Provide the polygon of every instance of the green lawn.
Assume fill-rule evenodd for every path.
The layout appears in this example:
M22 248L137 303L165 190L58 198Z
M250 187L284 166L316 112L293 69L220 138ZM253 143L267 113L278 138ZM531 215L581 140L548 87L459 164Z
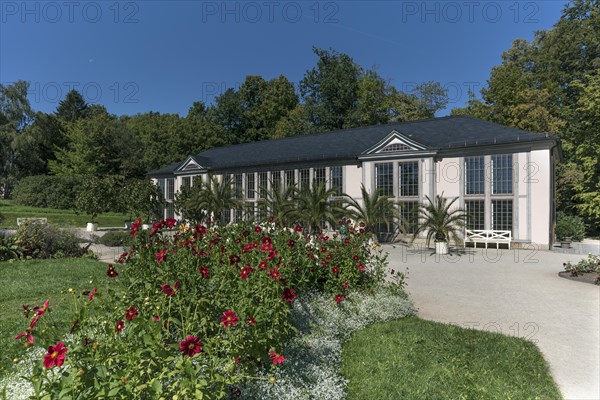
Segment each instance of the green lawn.
M376 324L358 332L344 345L342 367L343 375L349 379L348 396L349 400L422 399L512 399L516 400L539 399L562 399L560 392L550 375L548 367L539 350L533 343L525 340L493 333L470 330L411 317L402 320Z
M28 326L29 322L21 313L22 305L41 306L45 300L50 299L50 309L49 316L56 321L63 323L67 332L73 321L71 319L72 299L67 290L72 287L77 294L86 289L91 289L89 282L91 278L98 282L103 282L106 271L106 264L91 259L57 259L55 260L34 260L11 262L0 262L0 322L0 376L4 374L6 370L11 364L13 359L23 352L22 341L17 341L13 338Z
M71 210L65 210L31 207L16 205L11 200L0 200L0 213L5 219L0 223L0 228L13 228L17 227L16 218L40 217L47 217L49 223L62 227L84 227L91 217L83 214L77 214ZM124 226L124 221L128 218L126 215L114 213L107 213L99 215L97 221L100 227L115 227Z

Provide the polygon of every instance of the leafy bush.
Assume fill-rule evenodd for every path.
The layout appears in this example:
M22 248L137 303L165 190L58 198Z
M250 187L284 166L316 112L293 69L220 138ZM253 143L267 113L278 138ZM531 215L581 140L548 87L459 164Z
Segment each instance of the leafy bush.
M111 247L122 246L128 245L130 243L132 238L129 232L123 231L110 231L100 237L97 241L100 244Z
M586 227L583 221L580 217L574 215L570 215L562 212L557 212L557 221L555 231L556 235L559 240L565 239L566 237L570 237L574 240L580 241L584 238Z
M600 285L600 256L589 254L587 258L582 260L575 264L568 262L563 264L565 271L570 273L573 276L578 276L584 273L597 272L598 276L595 283Z
M37 312L21 338L35 337L35 343L44 347L53 346L44 357L44 367L39 361L29 377L40 396L49 395L58 398L91 398L108 397L131 398L226 398L231 386L247 379L270 380L267 376L254 376L256 365L269 365L273 368L285 361L284 345L296 331L291 319L292 306L298 294L317 291L323 293L332 307L342 307L355 291L372 291L383 282L385 257L373 255L363 232L352 228L344 240L323 236L303 237L301 228L276 230L272 225L254 227L235 225L212 229L197 225L190 229L183 225L177 233L174 229L175 220L169 219L156 223L149 234L139 231L141 220L134 222L131 233L136 239L129 252L121 256L117 265L109 265L107 272L112 284L105 290L86 292L81 297L73 296L77 303L73 327L54 327L68 333L59 344L45 337L42 329L35 328L39 318L44 325L51 322ZM90 314L91 308L100 308L99 312Z
M147 222L154 221L162 218L162 213L163 197L157 186L152 183L149 179L128 179L119 190L118 196L117 196L121 211L128 213L131 219L140 216L145 217Z
M19 247L15 242L14 238L10 236L0 235L0 261L4 261L18 258L22 255Z
M79 240L74 234L58 228L52 225L35 222L29 222L21 225L17 230L14 237L15 242L24 257L38 258L69 257L79 257L85 253L87 249L82 249L79 245Z
M12 198L16 204L27 206L60 209L73 209L75 206L75 200L83 182L83 178L79 176L51 176L42 175L26 177L20 180L12 192Z

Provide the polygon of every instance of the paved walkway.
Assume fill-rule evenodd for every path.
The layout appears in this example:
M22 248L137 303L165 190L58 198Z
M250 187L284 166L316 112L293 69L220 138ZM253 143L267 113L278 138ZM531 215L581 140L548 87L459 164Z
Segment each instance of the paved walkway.
M399 246L384 245L384 249L390 253L390 267L400 271L408 270L407 289L419 310L418 315L425 319L479 329L499 332L532 340L538 345L550 365L551 371L566 400L600 400L600 288L595 285L573 281L558 277L557 273L562 270L562 262L580 260L585 255L565 254L547 251L517 250L497 250L472 249L460 256L447 256L443 257L432 255L430 250L421 250Z

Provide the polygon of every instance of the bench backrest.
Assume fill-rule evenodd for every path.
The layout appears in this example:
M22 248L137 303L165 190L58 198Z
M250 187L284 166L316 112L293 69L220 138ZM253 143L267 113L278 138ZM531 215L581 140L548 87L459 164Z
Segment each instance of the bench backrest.
M511 241L512 237L511 231L493 230L466 230L465 236L466 240L475 240L498 241Z
M48 222L47 218L43 217L32 217L30 218L17 218L17 226L19 226L23 224L24 223L30 222L34 222L43 224L47 224Z

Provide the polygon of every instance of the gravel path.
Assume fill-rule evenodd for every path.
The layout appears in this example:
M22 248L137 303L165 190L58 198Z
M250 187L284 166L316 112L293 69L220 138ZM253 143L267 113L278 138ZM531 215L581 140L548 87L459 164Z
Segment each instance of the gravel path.
M460 256L434 256L431 251L405 247L385 245L384 249L390 253L390 267L400 271L408 270L407 289L419 310L418 315L425 319L479 329L499 332L532 340L538 345L550 365L551 371L566 400L600 400L600 286L568 280L557 276L564 261L576 261L586 256L545 251L515 250L470 249L467 253Z

